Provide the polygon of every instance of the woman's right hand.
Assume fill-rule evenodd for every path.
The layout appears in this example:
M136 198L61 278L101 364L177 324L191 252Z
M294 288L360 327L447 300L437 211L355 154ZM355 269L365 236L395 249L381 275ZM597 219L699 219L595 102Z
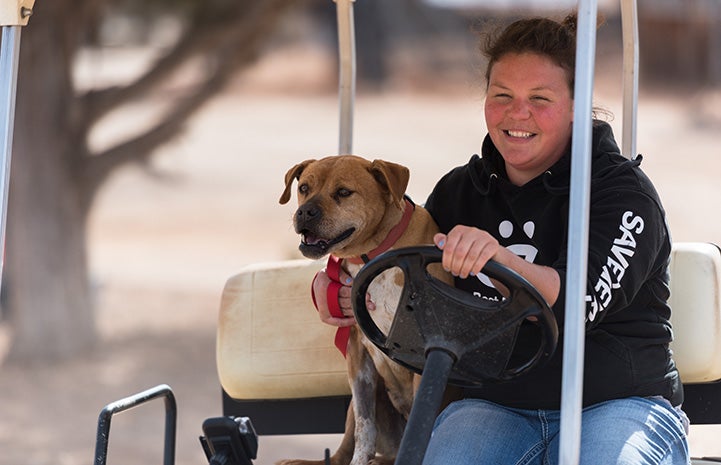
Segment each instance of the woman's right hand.
M338 327L346 327L355 324L355 320L352 306L351 295L353 281L351 276L346 273L341 268L339 275L341 287L338 291L338 305L344 317L338 317L331 315L327 297L328 287L332 281L325 270L318 272L315 277L312 284L313 292L316 297L315 301L320 319L323 323ZM375 310L375 306L371 300L369 293L366 296L366 305L369 311Z
M447 234L437 233L434 237L434 244L443 251L442 265L445 270L454 276L465 279L469 276L475 276L479 274L487 262L495 257L501 249L498 240L486 231L473 227L462 225L456 225Z

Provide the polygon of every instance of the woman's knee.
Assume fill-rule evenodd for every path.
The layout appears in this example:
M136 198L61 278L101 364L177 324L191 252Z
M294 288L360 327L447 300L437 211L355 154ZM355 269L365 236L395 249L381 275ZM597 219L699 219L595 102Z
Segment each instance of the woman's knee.
M586 409L582 416L581 463L645 464L653 465L688 463L688 450L685 429L682 419L672 406L662 399L633 397L606 402Z

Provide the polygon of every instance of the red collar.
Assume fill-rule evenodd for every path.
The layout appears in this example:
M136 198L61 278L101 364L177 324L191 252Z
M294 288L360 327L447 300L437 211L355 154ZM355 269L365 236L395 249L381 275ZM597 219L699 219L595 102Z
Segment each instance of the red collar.
M346 259L349 263L358 264L363 264L367 263L372 259L378 256L392 247L405 231L409 225L411 217L416 206L407 198L404 198L406 205L403 215L399 223L391 229L387 236L378 247L366 254L363 254L358 257L351 257Z

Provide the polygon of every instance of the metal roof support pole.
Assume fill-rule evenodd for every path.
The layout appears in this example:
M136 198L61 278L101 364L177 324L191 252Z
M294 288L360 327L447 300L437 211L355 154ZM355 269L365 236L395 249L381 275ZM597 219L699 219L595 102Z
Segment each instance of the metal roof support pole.
M340 67L339 72L339 102L340 106L339 149L339 154L352 154L353 120L356 82L356 62L355 39L353 6L354 0L334 0L336 5L338 28L339 56Z
M21 27L17 26L3 26L2 31L2 42L0 48L0 131L2 131L0 135L0 180L2 184L0 191L0 278L4 267L4 257L9 186L9 179L13 139L15 103L20 36Z
M592 125L592 102L594 78L594 65L596 44L597 0L579 0L578 13L576 62L576 75L574 93L574 121L572 139L571 183L569 213L568 254L565 303L566 313L564 337L559 458L560 465L575 465L579 464L584 360L586 291L588 252Z
M639 77L639 37L636 0L620 0L621 4L622 31L623 43L623 122L622 145L622 154L629 159L635 159L637 155L637 112Z
M34 1L0 1L0 26L2 26L2 41L0 45L0 183L3 183L0 187L0 276L1 278L4 262L4 258L9 182L13 137L15 108L21 27L27 24L28 19L31 15Z

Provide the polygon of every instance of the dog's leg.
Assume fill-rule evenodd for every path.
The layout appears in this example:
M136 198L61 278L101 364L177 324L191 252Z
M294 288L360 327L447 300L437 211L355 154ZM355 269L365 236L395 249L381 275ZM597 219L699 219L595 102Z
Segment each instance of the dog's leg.
M351 465L366 465L375 457L377 433L376 422L376 394L379 376L372 359L362 343L360 331L357 327L352 327L348 348L348 371L352 394L352 406L354 410L355 424L355 444Z
M395 460L406 424L406 418L395 407L389 396L389 388L384 382L382 376L379 381L376 393L376 411L377 439L376 445L378 455L369 462L369 465L392 465Z

